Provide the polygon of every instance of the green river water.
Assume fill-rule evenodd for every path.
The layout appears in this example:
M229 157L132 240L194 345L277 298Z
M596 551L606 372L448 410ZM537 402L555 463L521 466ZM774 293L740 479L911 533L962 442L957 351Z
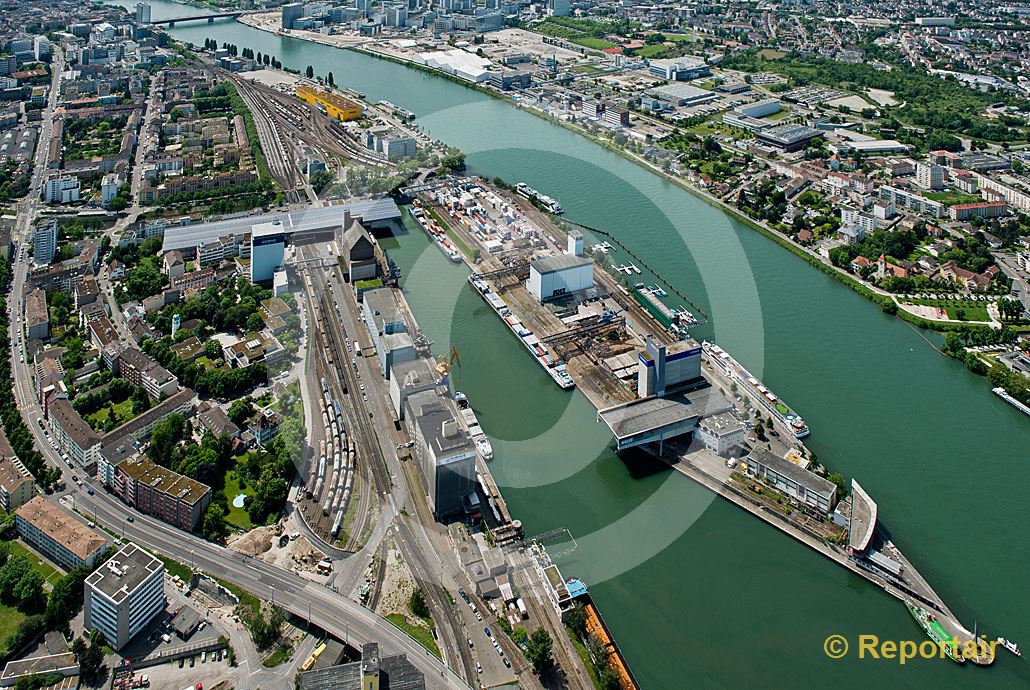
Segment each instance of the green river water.
M291 68L333 72L337 83L412 110L432 135L467 152L470 172L524 182L560 200L569 218L614 233L713 317L696 335L716 339L805 417L813 431L807 444L829 468L857 478L879 504L880 517L903 551L968 626L1030 644L1030 609L1027 478L1030 449L1030 421L992 394L986 381L934 352L916 332L819 271L676 186L569 131L453 82L363 55L263 32L232 21L174 26L171 35L200 45L208 36L275 56ZM982 669L939 660L892 661L855 658L854 649L860 633L897 641L925 639L899 601L645 456L618 457L608 448L612 438L581 394L559 391L464 281L468 271L451 263L409 222L410 233L383 243L404 272L407 297L438 354L456 345L463 365L454 372L456 387L468 395L497 451L492 467L511 508L530 535L567 527L579 546L560 561L563 573L585 579L643 688L759 686L1030 688L1029 665L1002 651L995 667ZM823 652L824 639L837 632L849 638L853 653L832 661ZM184 16L192 8L154 0L153 17Z

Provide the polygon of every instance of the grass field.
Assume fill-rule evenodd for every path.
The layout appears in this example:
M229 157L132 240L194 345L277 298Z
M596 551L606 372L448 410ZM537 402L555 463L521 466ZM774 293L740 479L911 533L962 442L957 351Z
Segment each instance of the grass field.
M990 316L984 303L959 300L939 300L918 299L912 300L914 304L941 308L945 309L948 318L952 320L977 321L990 321Z
M10 544L10 555L13 556L20 554L24 555L32 565L32 568L46 581L51 581L58 573L57 569L50 565L47 561L42 559L36 554L18 542L11 541Z
M20 612L16 608L0 605L0 645L3 645L6 640L16 632L21 622L25 619L25 615Z
M255 495L255 489L248 484L241 491L239 479L235 471L230 470L225 477L225 483L223 491L227 501L229 511L226 517L228 523L245 531L253 528L246 508L237 507L233 505L233 501L241 492L251 498Z
M95 430L99 430L103 429L109 416L113 413L116 427L132 418L132 404L131 399L127 399L122 402L106 406L85 417L85 421Z
M616 43L602 39L587 36L585 37L581 37L569 39L571 43L577 44L587 48L598 50L602 50L610 48L617 47Z
M387 614L386 619L404 632L418 642L438 658L441 658L441 654L430 628L419 623L412 624L403 614Z
M637 56L648 58L652 58L661 55L669 49L669 46L661 44L650 44L638 49L634 51Z
M159 556L165 566L166 571L173 576L178 575L182 580L189 581L192 576L192 572L188 566L172 559L161 556Z
M786 53L779 51L771 49L764 49L759 51L758 55L764 59L771 60L777 60L784 57Z
M937 201L947 206L969 203L977 203L983 201L981 197L974 195L956 191L948 191L944 192L927 192L923 195L932 200Z

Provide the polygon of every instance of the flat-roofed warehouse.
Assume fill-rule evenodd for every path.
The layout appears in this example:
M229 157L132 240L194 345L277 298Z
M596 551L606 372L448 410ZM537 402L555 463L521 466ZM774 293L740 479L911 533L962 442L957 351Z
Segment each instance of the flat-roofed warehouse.
M694 433L701 418L727 411L730 406L726 400L708 385L695 390L678 394L668 398L648 397L600 410L597 414L597 419L606 423L616 438L616 449L620 451L649 443L663 444L666 440Z
M594 263L591 258L572 254L562 254L532 261L530 265L530 275L527 285L529 292L539 301L543 302L567 294L578 292L592 288L594 284Z
M212 243L229 236L249 234L254 226L279 221L285 235L294 243L325 237L332 238L343 233L345 210L367 227L373 228L400 219L400 210L390 197L353 202L345 205L309 208L295 211L249 216L204 223L170 226L165 229L162 251L181 250L194 251L201 243Z
M824 133L820 130L802 125L792 124L787 124L759 131L755 135L759 140L789 152L795 151L805 147L813 139L822 137Z

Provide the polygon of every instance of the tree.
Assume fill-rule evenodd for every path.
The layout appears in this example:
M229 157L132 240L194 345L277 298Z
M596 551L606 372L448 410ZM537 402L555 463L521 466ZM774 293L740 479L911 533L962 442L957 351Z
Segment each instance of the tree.
M173 451L182 439L185 431L185 422L181 414L173 414L155 425L151 433L150 446L147 453L155 463L166 467L170 466Z
M205 539L215 542L223 542L229 533L229 526L226 520L226 512L224 507L219 503L211 503L205 512L202 522L202 533Z
M25 555L19 555L11 558L0 568L0 602L12 606L16 606L18 602L17 589L23 577L32 569Z
M69 620L76 615L83 602L83 584L90 571L85 568L77 568L66 575L55 583L47 601L46 609L43 616L47 629L61 629L67 626Z
M573 607L566 611L563 615L564 623L575 633L580 636L584 635L586 631L587 614L585 608L582 604L577 602Z
M212 339L207 341L204 346L204 353L207 358L213 360L221 359L222 353L221 346L217 340Z
M335 86L335 82L333 72L329 71L327 75L327 82L330 87L334 87Z
M553 642L547 630L543 628L538 628L530 634L527 644L525 655L532 665L537 675L541 675L548 670L553 662L552 655L552 650Z
M21 578L16 585L13 593L19 610L25 613L39 613L43 611L46 605L46 597L43 590L43 580L39 573L30 569Z
M281 638L281 630L284 620L282 612L279 608L273 607L267 616L261 609L245 620L255 645L260 651L267 650Z
M309 65L308 65L305 72L306 76L308 79L312 79L314 76L314 71L313 66Z
M246 397L234 401L230 406L228 414L229 420L238 427L242 428L246 422L253 416L255 410L251 397Z
M104 654L101 642L102 635L94 629L90 634L90 643L80 637L73 642L71 649L80 668L80 673L82 680L91 685L95 684L102 677L104 669Z
M848 495L848 486L843 476L838 473L828 475L827 480L836 485L838 489L838 495L842 498Z
M247 318L246 325L246 329L248 333L253 333L261 331L264 326L264 321L259 313L253 313Z
M423 619L430 620L431 614L423 590L417 587L409 598L409 607L413 614Z

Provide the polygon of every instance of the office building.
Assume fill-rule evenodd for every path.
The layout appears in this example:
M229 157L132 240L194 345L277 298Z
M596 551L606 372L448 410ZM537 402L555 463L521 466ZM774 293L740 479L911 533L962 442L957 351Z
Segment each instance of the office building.
M19 508L16 514L16 525L19 536L41 553L66 571L84 566L91 568L106 550L109 543L98 532L88 527L70 513L37 495Z
M344 211L344 217L343 226L345 230L342 240L343 250L343 256L347 273L351 282L376 278L379 273L379 265L377 260L375 243L362 223L352 218L349 211Z
M692 339L681 340L666 346L659 344L648 336L645 345L645 350L638 354L638 397L643 398L651 396L662 396L688 383L696 381L701 377L701 346Z
M672 81L688 81L707 76L712 72L702 57L686 56L672 59L653 59L648 61L648 71L653 76Z
M543 302L569 294L580 292L592 288L594 284L594 263L591 258L569 254L565 254L533 260L530 265L530 275L527 285L529 291L538 301Z
M120 176L116 173L111 172L104 176L101 183L101 203L104 208L109 208L111 203L116 199L121 188L122 184Z
M792 124L786 124L759 131L755 134L758 140L788 152L800 150L806 146L813 140L825 136L822 131L807 126Z
M434 390L427 390L407 396L405 416L410 436L415 442L413 451L423 475L434 514L439 518L462 515L471 503L470 496L475 493L476 481L476 449L468 434L458 423L442 397Z
M86 578L84 592L84 626L87 631L95 629L102 633L107 644L116 650L120 650L138 633L147 626L164 610L166 603L164 588L164 563L134 543L128 543L109 560Z
M45 289L36 288L25 297L24 306L26 329L26 337L30 339L47 340L50 336L50 328Z
M888 202L896 207L906 208L938 218L946 216L947 208L942 203L927 198L915 192L888 185L881 185L878 189L879 196L882 201Z
M749 476L763 481L793 500L803 509L825 516L834 509L837 499L837 485L763 448L756 448L747 458L743 468Z
M383 155L392 160L399 160L414 157L417 152L417 143L414 137L405 134L389 126L380 126L367 129L364 140L366 147Z
M285 236L282 224L277 220L253 226L251 233L250 268L250 278L253 283L271 282L276 269L283 265L285 245Z
M698 424L696 435L697 439L710 451L722 457L732 457L739 448L743 445L746 433L743 423L727 411L702 419Z
M33 252L34 264L37 266L46 266L52 263L55 254L57 249L58 235L58 225L57 221L48 221L37 226L34 232L33 245Z
M58 394L56 398L48 403L47 414L51 436L60 451L67 455L73 462L91 474L95 468L100 449L101 436L86 423L72 405L66 394Z
M136 12L136 22L139 24L149 24L151 21L151 6L146 3L138 3L135 8Z
M1008 210L1008 206L1006 202L1002 201L991 201L987 202L977 202L965 204L959 204L951 206L948 210L952 219L958 221L963 221L975 218L997 218L1005 215Z
M303 3L290 3L282 6L281 11L281 28L286 29L290 29L294 28L294 22L302 17L304 13L304 8Z
M432 368L426 359L417 358L411 361L396 364L391 367L389 381L389 393L395 418L399 421L404 419L405 402L411 394L434 389L439 376Z
M650 94L659 100L678 106L690 107L717 100L722 96L712 91L704 89L685 83L675 82L651 89Z
M34 490L34 479L18 458L14 457L0 457L0 508L6 513L12 513L33 498Z
M399 291L391 288L378 288L362 293L362 314L381 368L385 378L389 379L391 368L395 365L414 360L416 356L413 340L408 333Z

